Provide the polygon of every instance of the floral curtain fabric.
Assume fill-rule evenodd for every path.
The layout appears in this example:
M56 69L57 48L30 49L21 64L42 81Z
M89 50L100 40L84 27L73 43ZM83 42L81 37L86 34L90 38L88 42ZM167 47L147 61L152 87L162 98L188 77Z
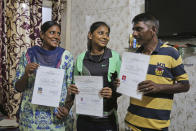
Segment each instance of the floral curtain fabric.
M5 92L5 101L4 108L7 112L10 118L14 118L18 109L20 102L21 94L16 91L13 87L12 82L15 77L15 74L16 66L21 56L22 52L26 51L28 48L34 45L38 45L41 44L41 39L40 41L39 34L41 25L42 17L42 0L6 0L5 7L5 12L3 24L6 27L3 27L3 33L4 37L2 40L2 44L1 53L3 60L3 68L1 65L2 73L2 87Z
M3 100L3 95L2 80L2 57L1 53L3 52L1 52L2 46L2 24L3 18L2 20L3 16L2 17L3 13L3 3L4 2L0 1L0 105L2 108Z
M22 52L24 52L30 47L37 45L41 45L41 41L39 35L42 22L42 0L0 0L0 57L0 104L3 105L4 109L8 114L9 118L15 118L20 104L21 93L18 93L13 87L12 83L15 76L16 67L19 60L21 56ZM61 13L63 10L63 4L62 0L53 0L52 11L52 20L56 21L61 24ZM1 95L3 99L2 101Z
M65 0L53 0L52 3L52 20L57 22L57 23L61 24L61 16L64 9Z
M5 103L4 105L5 102L6 104L6 95L4 87L7 83L6 79L4 79L6 75L6 53L5 53L6 51L5 46L3 46L5 39L5 23L4 25L5 17L5 4L3 0L1 0L0 3L0 103L1 113L5 113L4 108Z

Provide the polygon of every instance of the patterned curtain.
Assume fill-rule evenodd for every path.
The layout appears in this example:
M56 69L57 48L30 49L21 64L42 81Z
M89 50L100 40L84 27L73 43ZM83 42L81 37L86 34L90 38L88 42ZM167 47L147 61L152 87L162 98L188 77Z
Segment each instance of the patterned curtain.
M3 98L4 93L3 95L2 81L2 51L1 53L2 47L2 39L3 37L2 38L3 32L2 34L3 28L2 30L3 26L2 28L3 24L2 25L3 21L3 18L2 20L3 16L3 8L4 10L3 5L3 1L1 0L0 3L0 103L1 109L3 104L3 100L4 96Z
M2 60L3 64L1 64L2 70L2 85L3 89L5 90L6 100L4 107L8 114L9 118L14 118L18 109L20 101L21 95L20 93L16 92L13 88L12 82L15 77L15 74L16 66L21 56L22 52L26 51L28 48L34 45L40 45L41 41L39 37L40 28L42 19L42 0L6 0L5 7L4 24L2 25L5 25L3 33L4 37L4 39L2 39L2 46L1 50Z
M57 23L61 24L61 17L64 7L65 0L53 0L52 3L52 20L57 22Z

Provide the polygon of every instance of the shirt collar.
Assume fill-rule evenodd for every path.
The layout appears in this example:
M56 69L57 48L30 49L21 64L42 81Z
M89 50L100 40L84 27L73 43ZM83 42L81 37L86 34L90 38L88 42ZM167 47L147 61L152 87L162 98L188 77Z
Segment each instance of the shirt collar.
M105 47L103 56L101 60L106 59L112 57L112 53L110 49L108 48L106 48ZM93 60L92 54L91 56L89 49L86 53L85 57L84 58L84 59L88 59Z
M155 53L159 52L159 51L161 47L164 43L160 40L159 40L157 45L154 51L152 52ZM142 45L141 47L137 49L136 53L141 53L143 51L144 47Z

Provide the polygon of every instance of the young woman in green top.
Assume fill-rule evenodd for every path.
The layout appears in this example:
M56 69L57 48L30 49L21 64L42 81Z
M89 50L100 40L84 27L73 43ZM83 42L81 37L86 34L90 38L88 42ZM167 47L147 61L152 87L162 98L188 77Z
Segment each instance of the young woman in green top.
M77 58L74 70L74 74L77 75L103 76L103 84L104 86L100 92L100 94L104 99L104 113L103 117L99 117L84 115L78 115L77 122L77 131L93 131L91 130L98 131L117 131L118 129L118 125L116 112L117 108L117 97L120 95L116 92L116 88L117 84L114 84L117 77L119 73L120 69L121 62L120 55L116 52L106 47L110 39L109 37L110 31L110 27L104 22L99 21L101 22L96 22L91 25L90 30L88 34L88 45L87 43L88 50L79 55ZM77 94L80 92L79 91L76 85L70 85L68 91L73 94Z

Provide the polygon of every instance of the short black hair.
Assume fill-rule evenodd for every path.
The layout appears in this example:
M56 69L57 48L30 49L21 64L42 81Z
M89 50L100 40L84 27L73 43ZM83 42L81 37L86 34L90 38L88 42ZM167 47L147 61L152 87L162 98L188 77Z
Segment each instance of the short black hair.
M44 33L51 27L55 25L59 27L61 29L60 23L59 25L57 22L53 21L46 21L41 27L41 32Z
M150 22L153 27L154 25L157 30L158 32L159 26L159 21L156 17L149 13L142 13L137 15L133 18L132 22L133 24L143 21L145 23Z

